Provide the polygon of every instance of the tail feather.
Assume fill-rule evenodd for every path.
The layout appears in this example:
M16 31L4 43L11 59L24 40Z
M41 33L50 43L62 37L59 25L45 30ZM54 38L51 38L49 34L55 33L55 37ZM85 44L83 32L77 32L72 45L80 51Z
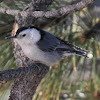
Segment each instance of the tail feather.
M89 51L79 47L70 43L71 42L66 41L65 44L66 44L73 48L77 51L87 52L88 54Z
M61 41L63 45L64 43L64 47L62 44L62 48L60 44L60 47L57 47L56 50L59 51L63 51L63 54L64 56L75 55L83 56L88 58L92 58L94 56L90 53L89 52L89 51L79 47L70 43L71 42L65 41L58 38L60 40L61 40ZM66 48L65 46L66 44Z
M89 51L79 47L68 42L67 42L75 51L73 52L77 55L82 56L89 58L91 57L89 57L90 55ZM92 58L92 53L91 56Z
M68 42L67 43L69 44L70 48L68 51L67 49L64 55L66 56L69 55L74 55L83 56L88 58L92 58L94 56L90 53L89 52L89 51L74 45Z
M81 56L83 56L89 58L88 56L88 52L76 51L75 54Z

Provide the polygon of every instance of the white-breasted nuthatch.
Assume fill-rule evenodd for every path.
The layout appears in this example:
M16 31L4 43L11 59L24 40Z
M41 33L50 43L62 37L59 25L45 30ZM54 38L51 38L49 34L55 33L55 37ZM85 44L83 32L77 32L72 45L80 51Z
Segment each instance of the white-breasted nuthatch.
M54 64L58 64L57 63L60 59L69 55L76 55L88 57L89 56L93 57L92 56L91 54L88 54L88 51L78 47L72 44L67 41L62 40L57 37L56 37L53 35L36 27L32 26L28 27L22 27L18 29L15 36L10 36L6 38L12 38L16 40L16 41L21 47L23 51L26 56L34 61L38 61L48 66L50 66Z

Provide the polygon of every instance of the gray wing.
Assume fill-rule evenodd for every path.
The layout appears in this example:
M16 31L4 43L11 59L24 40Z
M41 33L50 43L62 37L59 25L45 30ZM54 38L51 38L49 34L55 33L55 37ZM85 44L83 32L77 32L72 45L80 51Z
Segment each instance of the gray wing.
M37 43L38 47L42 50L44 51L49 51L50 52L51 51L57 50L57 51L71 51L74 50L72 45L67 43L67 41L64 41L60 39L58 37L55 37L55 36L47 32L44 31L42 31L42 34L44 32L44 34L40 41ZM67 44L66 44L67 43Z
M86 55L88 51L76 46L72 44L67 41L62 40L57 37L56 37L51 34L47 32L43 31L44 33L43 37L41 39L37 44L38 46L42 51L49 52L55 51L60 52L62 53L66 51L66 53L76 53L78 55L86 56Z
M44 31L41 31L45 33L44 34L41 39L41 40L37 42L38 47L42 50L45 51L50 51L55 50L55 49L59 44L60 46L60 39L59 41L56 37L49 33Z

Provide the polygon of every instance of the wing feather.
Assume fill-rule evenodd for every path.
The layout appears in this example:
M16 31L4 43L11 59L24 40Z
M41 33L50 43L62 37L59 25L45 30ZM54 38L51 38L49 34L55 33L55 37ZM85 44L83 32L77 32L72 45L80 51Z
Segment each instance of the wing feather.
M88 51L81 48L72 44L67 41L62 40L57 37L56 37L51 34L47 32L43 31L44 32L44 36L42 38L37 44L39 48L43 51L48 52L57 51L58 52L62 52L62 53L66 51L66 53L76 53L78 56L78 54L84 56L86 56L88 52Z

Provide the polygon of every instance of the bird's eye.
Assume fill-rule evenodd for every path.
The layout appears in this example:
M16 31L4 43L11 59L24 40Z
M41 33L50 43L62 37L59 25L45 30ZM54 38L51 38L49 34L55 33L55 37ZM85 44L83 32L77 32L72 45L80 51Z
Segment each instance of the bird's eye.
M27 35L25 34L21 35L24 37Z

